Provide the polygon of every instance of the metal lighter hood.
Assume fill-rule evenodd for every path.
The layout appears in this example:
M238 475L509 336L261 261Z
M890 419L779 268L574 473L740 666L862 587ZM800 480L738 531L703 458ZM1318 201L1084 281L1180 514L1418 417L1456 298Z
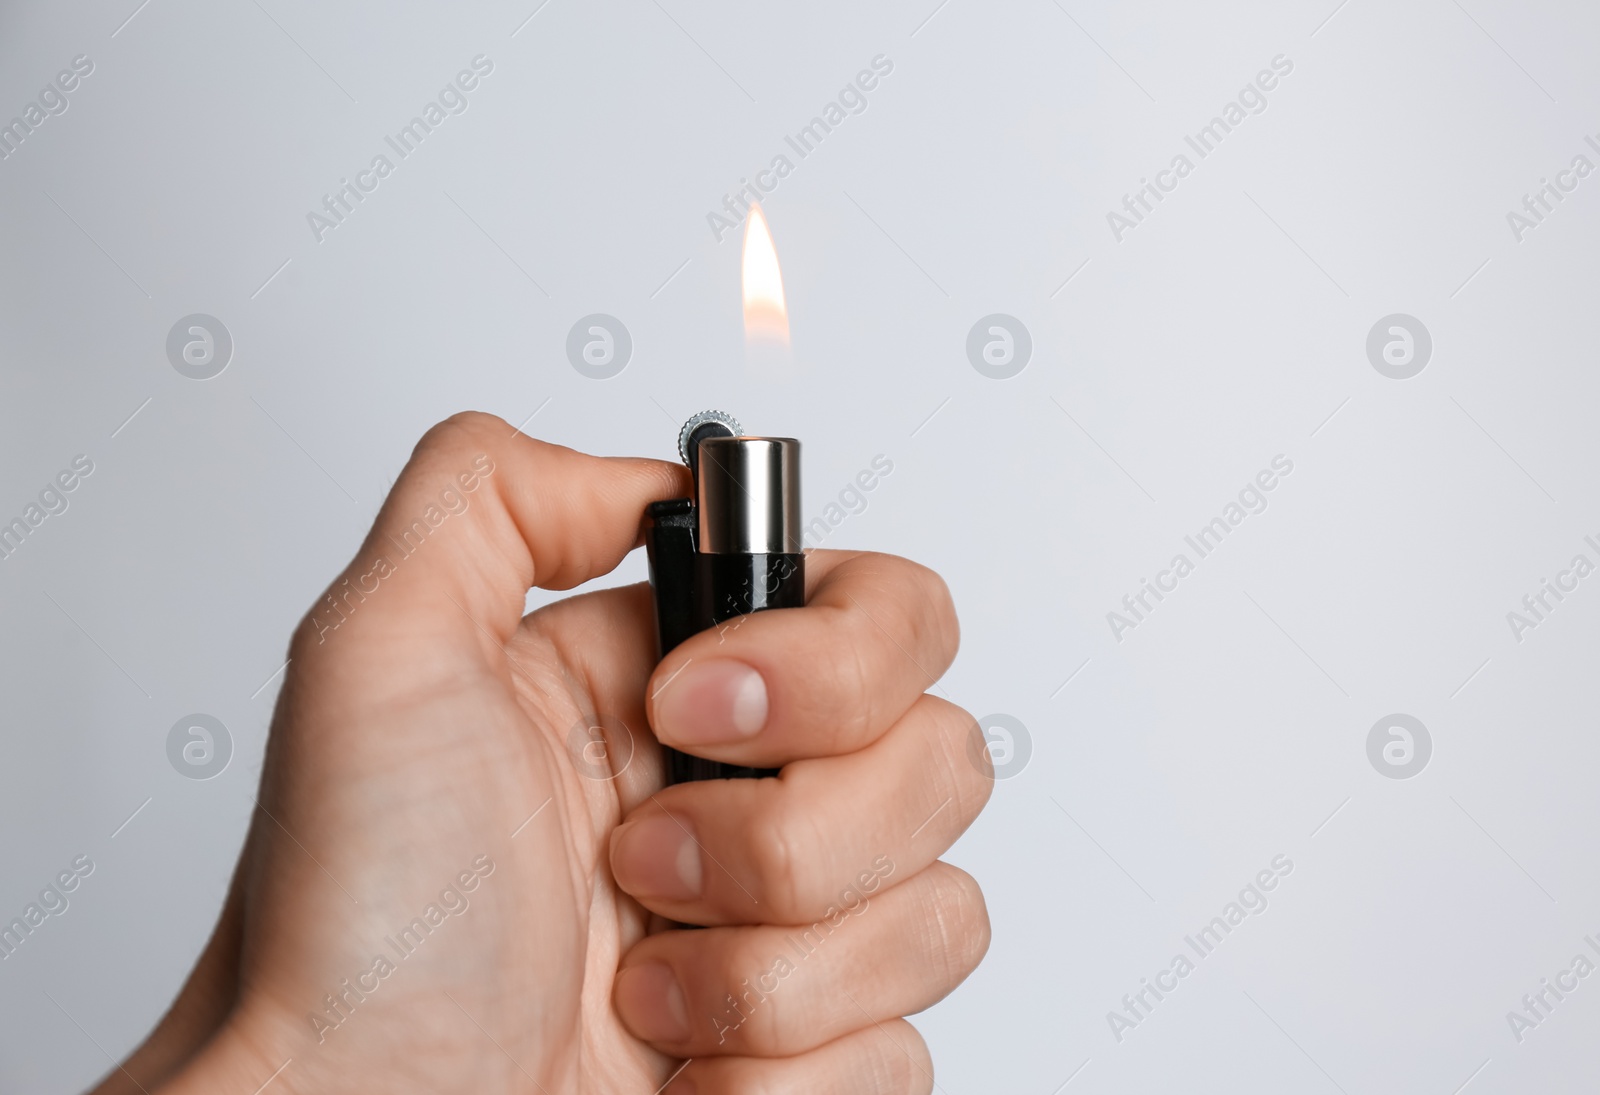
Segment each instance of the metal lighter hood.
M799 554L803 550L800 503L800 441L790 438L734 436L701 439L697 471L698 551L710 554Z

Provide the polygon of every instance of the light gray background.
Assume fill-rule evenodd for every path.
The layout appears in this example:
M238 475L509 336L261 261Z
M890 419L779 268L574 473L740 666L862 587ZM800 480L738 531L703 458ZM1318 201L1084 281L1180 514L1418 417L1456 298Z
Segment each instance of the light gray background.
M1599 533L1593 324L1600 176L1586 181L1519 243L1505 215L1576 155L1600 125L1600 9L1574 3L1442 0L1132 5L911 0L876 5L643 2L324 5L302 0L94 0L0 8L0 121L19 111L78 53L97 65L70 104L0 165L0 516L9 521L79 452L97 469L0 569L0 676L7 729L0 779L0 920L14 916L78 853L98 864L70 905L0 966L0 1087L12 1092L73 1092L137 1044L175 992L211 927L244 831L289 630L347 559L416 437L448 412L477 407L589 452L670 455L678 420L708 404L733 409L752 430L805 439L807 514L816 514L880 452L895 469L826 543L914 555L946 575L963 616L964 650L940 689L975 714L1008 713L1029 728L1033 755L950 856L983 882L995 928L988 960L956 994L921 1018L945 1093L1590 1091L1597 1058L1600 980L1587 980L1518 1045L1505 1015L1600 935L1595 673L1600 577L1590 577L1519 644L1505 617ZM704 217L880 52L895 70L765 203L785 276L801 378L784 383L746 372L739 314L737 235L716 243ZM304 217L480 52L496 69L454 116L319 245ZM1105 1019L1279 853L1295 864L1270 899L1119 1045ZM1105 217L1279 53L1295 63L1268 100L1119 244ZM1295 470L1138 628L1115 641L1107 615L1280 452ZM221 718L237 752L220 778L191 782L166 761L167 728L190 711ZM565 361L567 328L593 311L621 317L636 347L620 377L590 381ZM225 373L198 383L167 364L167 330L190 312L220 317L237 344ZM1035 354L1015 379L987 380L965 358L968 328L996 311L1027 324ZM1366 359L1368 328L1398 311L1427 325L1435 353L1415 379L1387 380ZM1426 724L1434 755L1415 779L1388 779L1367 760L1368 729L1394 711ZM636 556L611 580L643 576Z

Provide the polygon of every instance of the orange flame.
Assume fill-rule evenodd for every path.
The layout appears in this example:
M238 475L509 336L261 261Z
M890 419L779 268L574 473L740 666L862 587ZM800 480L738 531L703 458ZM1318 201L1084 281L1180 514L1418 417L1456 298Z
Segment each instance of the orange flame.
M758 204L752 204L745 228L742 258L742 288L744 321L747 341L778 343L786 347L790 344L790 332L781 273L773 240L763 213Z

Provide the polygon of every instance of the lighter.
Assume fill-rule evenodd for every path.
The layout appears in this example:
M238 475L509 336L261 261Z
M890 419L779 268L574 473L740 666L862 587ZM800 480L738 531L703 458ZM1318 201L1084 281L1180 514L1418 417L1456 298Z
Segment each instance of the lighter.
M719 411L705 411L690 418L679 433L679 454L694 475L694 497L655 502L647 508L643 524L658 626L659 657L696 633L715 627L727 632L741 616L764 609L798 607L804 604L804 568L800 521L800 441L789 438L745 436L736 420ZM776 776L777 770L734 765L692 756L668 747L666 751L668 783L721 778Z

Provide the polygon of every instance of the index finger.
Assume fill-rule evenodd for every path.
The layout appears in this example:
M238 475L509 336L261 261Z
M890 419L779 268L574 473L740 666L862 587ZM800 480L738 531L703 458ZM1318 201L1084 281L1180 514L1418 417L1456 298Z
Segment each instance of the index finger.
M958 624L948 589L936 573L911 561L891 555L818 550L807 554L807 606L758 612L694 636L670 652L653 673L646 701L650 722L661 742L699 756L735 764L770 767L796 759L848 753L874 741L899 719L951 664L958 646Z

